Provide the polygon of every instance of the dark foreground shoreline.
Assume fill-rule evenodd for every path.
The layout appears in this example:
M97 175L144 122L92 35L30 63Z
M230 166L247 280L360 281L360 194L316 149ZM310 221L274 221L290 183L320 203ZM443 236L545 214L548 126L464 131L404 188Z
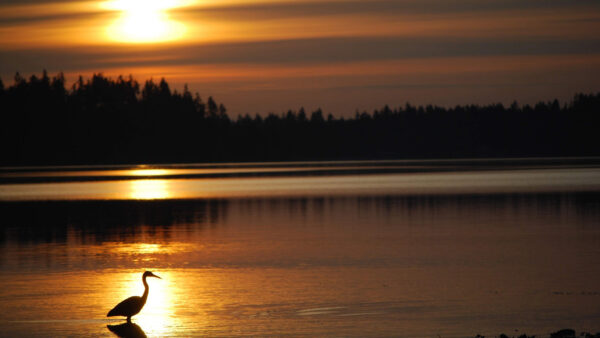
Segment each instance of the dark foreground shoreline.
M600 338L600 332L593 334L588 332L582 331L578 333L572 329L562 329L557 331L550 334L549 338L574 338L578 337L587 338ZM518 330L515 330L515 334L509 335L502 333L499 335L493 337L502 338L527 338L544 337L546 336L530 335L518 333ZM474 338L486 338L486 336L481 335L477 334Z

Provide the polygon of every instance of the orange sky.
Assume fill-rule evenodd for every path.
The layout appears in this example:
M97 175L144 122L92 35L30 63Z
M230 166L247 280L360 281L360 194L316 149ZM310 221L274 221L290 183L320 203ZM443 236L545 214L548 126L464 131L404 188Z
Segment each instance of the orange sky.
M406 103L446 105L519 101L525 103L556 98L569 99L577 92L600 91L600 2L593 0L568 1L466 0L338 0L322 1L300 0L161 0L70 1L34 0L6 0L0 6L0 76L8 86L16 70L27 76L46 69L52 74L63 70L69 80L80 74L88 76L97 71L110 75L132 74L140 80L164 77L178 89L185 83L204 97L212 95L226 104L232 114L279 112L304 106L308 109L320 107L337 115L353 115L356 109L372 110L385 104L396 106Z

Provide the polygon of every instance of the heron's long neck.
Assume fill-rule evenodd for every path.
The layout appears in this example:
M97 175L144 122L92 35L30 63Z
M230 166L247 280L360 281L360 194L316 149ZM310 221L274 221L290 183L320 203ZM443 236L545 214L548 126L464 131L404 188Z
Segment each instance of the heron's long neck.
M144 292L142 296L142 301L145 303L148 296L149 291L149 287L146 280L146 276L143 276L143 280L144 288L145 288Z

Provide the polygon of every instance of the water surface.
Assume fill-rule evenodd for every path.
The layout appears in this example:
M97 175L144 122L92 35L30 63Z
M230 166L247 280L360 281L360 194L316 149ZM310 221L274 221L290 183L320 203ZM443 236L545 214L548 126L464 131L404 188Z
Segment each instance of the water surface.
M2 336L115 336L107 327L124 321L105 318L106 313L123 298L142 293L141 273L149 269L164 279L149 279L150 293L146 307L132 320L149 336L234 336L239 335L461 337L515 332L543 335L564 327L599 332L600 304L600 169L593 163L552 161L509 163L387 162L228 165L218 167L203 177L207 165L121 168L13 168L2 172L0 247L0 295ZM155 170L141 174L132 170Z

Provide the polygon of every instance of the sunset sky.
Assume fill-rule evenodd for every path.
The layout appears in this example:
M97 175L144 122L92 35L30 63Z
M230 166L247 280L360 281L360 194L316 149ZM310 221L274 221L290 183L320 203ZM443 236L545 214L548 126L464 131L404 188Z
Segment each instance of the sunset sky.
M445 105L502 102L508 104L515 99L524 104L556 98L568 100L577 92L598 92L600 86L600 0L373 0L352 1L342 0L317 1L313 0L138 0L90 1L4 0L0 5L0 78L9 86L16 71L28 77L45 69L52 75L62 70L70 82L79 74L88 77L96 71L111 76L131 74L139 80L164 77L178 90L186 83L204 98L211 95L227 106L231 114L281 112L303 106L310 110L319 107L336 115L353 115L357 109L370 111L385 104L396 106L406 103Z

